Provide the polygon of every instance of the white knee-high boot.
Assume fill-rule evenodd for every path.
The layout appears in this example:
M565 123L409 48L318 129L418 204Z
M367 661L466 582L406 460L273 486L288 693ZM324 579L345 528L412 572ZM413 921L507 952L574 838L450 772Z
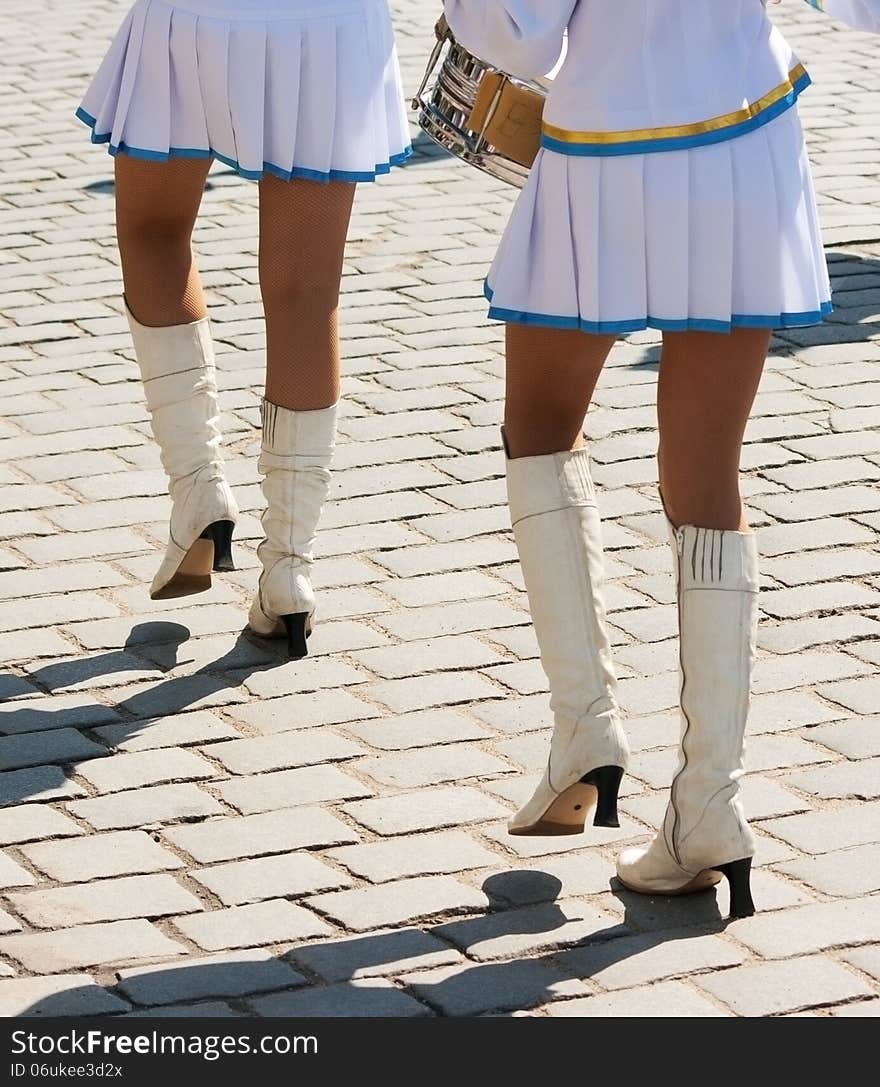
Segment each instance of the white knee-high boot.
M649 894L685 894L712 886L726 875L731 887L731 916L746 916L754 912L749 881L754 842L739 801L739 780L743 772L744 738L750 701L751 678L756 648L758 604L758 560L755 534L684 526L676 530L670 525L679 610L682 736L679 768L673 782L662 829L649 847L625 850L618 859L618 878L627 888Z
M168 477L172 507L169 540L165 556L149 592L153 599L175 598L210 589L212 570L234 570L231 549L232 532L238 516L238 507L226 480L222 455L214 355L208 319L172 327L150 327L141 325L126 308L137 359L145 391L153 435L159 446L162 463Z
M253 632L265 637L287 637L291 657L296 660L307 655L306 639L310 635L315 603L310 577L317 526L328 493L331 477L330 468L335 448L338 404L320 410L296 411L283 408L264 400L262 405L263 425L262 453L259 464L267 506L262 518L265 538L258 551L263 567L257 594L249 614L249 626Z
M513 528L543 665L549 684L554 724L548 766L534 796L508 824L511 835L573 834L582 832L588 816L595 807L594 825L617 826L617 791L630 754L619 716L616 683L601 591L604 574L600 523L586 450L507 460L508 495Z

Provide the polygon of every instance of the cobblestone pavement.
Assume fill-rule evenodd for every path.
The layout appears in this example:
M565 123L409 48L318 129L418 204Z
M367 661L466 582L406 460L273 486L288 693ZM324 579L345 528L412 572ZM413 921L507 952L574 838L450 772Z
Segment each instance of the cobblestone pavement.
M500 330L487 322L479 287L510 205L511 192L419 143L413 164L359 195L345 279L346 408L333 497L320 540L321 617L310 660L292 665L241 635L246 605L255 583L260 499L256 466L263 338L255 270L255 187L220 169L213 176L197 238L216 331L232 478L244 509L238 571L190 602L151 604L145 591L165 538L167 499L123 320L113 234L110 160L72 119L73 107L125 7L123 0L2 0L0 319L0 760L0 1014L465 1015L493 1012L547 1015L876 1015L880 1009L880 332L880 72L877 41L846 32L794 0L777 10L818 84L804 98L839 309L827 325L778 337L748 436L746 490L761 536L766 582L745 799L759 838L756 917L724 927L725 894L652 902L611 885L613 853L657 824L674 760L676 682L670 571L656 492L653 421L657 337L639 334L616 348L588 424L606 521L611 619L635 755L620 829L558 841L509 839L503 822L536 777L546 752L547 699L507 521L497 427L502 409ZM414 88L429 48L434 2L395 2L408 90Z

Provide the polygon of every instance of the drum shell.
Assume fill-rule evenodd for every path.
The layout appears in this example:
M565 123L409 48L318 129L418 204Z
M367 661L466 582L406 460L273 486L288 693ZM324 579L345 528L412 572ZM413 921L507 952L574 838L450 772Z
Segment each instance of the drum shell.
M423 131L450 153L504 182L522 188L540 145L541 121L546 92L542 86L513 78L485 63L454 40L450 33L448 48L434 85L425 93L420 93L414 104L419 111L418 122ZM438 50L434 51L424 83L426 88L438 59Z

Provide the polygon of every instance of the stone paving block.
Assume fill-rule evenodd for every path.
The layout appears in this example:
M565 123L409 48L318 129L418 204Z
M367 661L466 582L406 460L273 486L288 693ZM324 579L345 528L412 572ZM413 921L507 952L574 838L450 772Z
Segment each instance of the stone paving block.
M572 949L558 956L557 961L576 976L597 981L606 989L628 989L681 977L690 979L702 974L739 965L745 961L745 954L731 942L714 935L696 935L691 931L686 930L643 935L623 935L618 938Z
M808 733L810 739L844 755L850 759L864 759L880 756L880 715L869 717L851 717L812 729Z
M462 548L458 542L431 545L409 546L377 553L375 560L398 577L409 577L432 573L441 573L460 570ZM470 567L475 568L489 567L514 560L517 556L512 541L494 537L485 537L470 542L467 549Z
M98 763L79 764L74 768L75 772L87 780L101 793L112 793L124 790L134 790L171 781L192 780L201 780L215 776L215 769L195 753L181 748L168 748L159 750L111 756Z
M777 623L764 623L759 626L758 645L760 649L775 653L793 653L825 645L835 645L871 637L879 632L876 620L864 615L848 612L844 614L789 620ZM856 642L852 648L857 653L862 642Z
M749 720L749 732L756 734L778 732L835 721L846 715L846 711L831 705L808 690L787 690L779 692L770 692L753 696Z
M547 1009L548 1014L555 1017L609 1017L622 1018L663 1017L668 1018L691 1017L717 1017L729 1014L717 1005L696 992L692 987L681 982L671 981L582 999L562 1001L549 1005Z
M868 529L844 517L831 517L821 516L816 519L763 527L759 533L759 545L762 555L768 556L787 555L811 550L874 543L876 538Z
M547 690L546 676L537 660L532 660L495 666L484 670L484 674L491 678L494 682L523 695L533 694Z
M875 1017L880 1016L880 1000L875 998L874 1000L857 1001L831 1009L830 1014L835 1017Z
M159 1006L155 1006L140 1011L128 1012L123 1018L232 1018L241 1017L243 1013L235 1011L227 1004L221 1002L205 1001L201 1003Z
M833 853L783 862L779 866L781 871L826 894L837 897L855 897L872 893L880 889L880 844L873 844Z
M247 815L300 805L371 796L373 791L334 766L315 766L239 778L221 783L217 788L224 800L243 814Z
M760 605L763 612L775 618L795 618L818 612L842 611L854 608L866 608L880 604L877 591L858 583L847 581L836 581L800 586L796 588L764 591L760 598Z
M134 752L196 744L205 744L237 738L241 735L212 711L204 710L190 713L182 713L166 718L101 726L92 731L105 743L117 751Z
M76 801L68 806L71 813L83 819L97 830L122 829L197 818L220 814L223 810L215 799L193 784L174 784L157 786Z
M510 811L477 789L469 787L441 786L406 794L370 799L347 804L343 810L351 817L377 834L394 835L434 829L446 826L458 826L508 815Z
M209 868L194 869L191 873L192 877L218 897L226 905L238 905L278 897L295 897L351 885L351 879L343 873L330 867L307 853L290 853L226 863Z
M249 1002L258 1016L292 1018L305 1017L393 1017L398 1018L431 1016L430 1010L407 994L394 987L390 981L378 978L362 978L324 987L315 987L263 997Z
M351 931L360 932L444 914L484 909L488 902L485 894L449 876L439 875L395 881L376 886L319 895L307 900L306 904Z
M461 961L461 955L456 951L420 928L371 931L368 935L321 942L296 948L291 954L294 962L329 982L377 976L395 976L416 968L427 969L437 966L455 964Z
M401 680L392 680L366 684L363 690L364 696L387 707L395 714L403 714L440 705L452 705L499 697L502 689L481 675L470 672L444 672L411 677Z
M438 927L435 932L461 949L469 958L479 962L526 957L597 939L606 939L620 927L613 916L584 903L576 901L563 901L494 913L478 918L449 923Z
M170 876L162 874L125 877L8 895L10 902L20 915L36 928L59 928L65 926L137 918L154 918L202 910L201 903Z
M45 977L34 977L0 980L0 1015L7 1017L27 1016L32 1017L86 1016L115 1014L127 1011L131 1005L102 987L88 974L68 974Z
M115 833L90 835L74 840L44 841L22 846L21 851L30 863L54 880L67 883L82 882L114 876L151 873L179 869L185 866L176 856L160 846L150 835L140 831L124 831Z
M880 678L875 674L862 678L835 683L826 684L818 688L818 693L832 702L843 706L848 710L861 714L875 713L880 705Z
M57 838L66 838L84 834L83 830L72 820L65 815L45 804L22 804L17 806L0 810L0 845L6 845Z
M749 745L748 764L750 772L756 772L826 762L833 757L826 751L790 733L770 733L752 737Z
M841 958L853 967L877 981L880 981L880 946L876 945L851 949L842 953Z
M26 801L34 802L82 796L85 790L69 779L60 767L46 766L0 773L0 807L6 807Z
M834 947L877 941L880 930L880 898L868 897L863 899L845 900L803 906L793 910L767 914L758 914L754 917L735 922L728 930L738 941L753 949L766 958L783 958L820 951Z
M551 720L547 695L537 695L483 703L469 708L472 715L497 730L507 733L520 733L547 728Z
M444 967L404 975L400 980L415 996L445 1016L473 1016L491 1012L500 1012L532 1007L560 995L574 995L585 986L576 984L559 968L538 959L512 962Z
M184 962L124 969L119 972L119 990L136 1004L149 1006L216 997L239 997L261 992L290 988L304 983L305 979L285 962L272 957L268 952L256 950L234 952L199 958L189 958Z
M244 684L251 693L260 698L272 698L293 693L316 691L325 688L361 684L369 677L347 664L329 657L310 657L303 661L296 662L296 668L289 667L260 672L244 677Z
M346 867L354 874L375 883L419 875L454 873L484 867L498 863L499 857L487 850L466 832L452 830L433 834L416 834L408 838L370 842L331 850L327 856Z
M880 802L873 801L855 805L839 806L833 810L818 811L770 821L767 825L768 831L806 853L819 854L880 841Z
M474 669L503 662L505 658L496 651L474 638L463 635L412 641L405 644L363 650L351 655L363 666L384 679L398 679L408 677L421 677L428 672L456 669Z
M0 939L0 952L20 963L28 970L37 973L59 973L141 959L153 959L185 954L186 950L182 944L167 937L145 919L118 921L104 924L82 925L51 932L24 933Z
M0 658L8 664L19 662L30 662L40 658L60 656L70 654L74 649L73 643L52 630L37 630L30 632L26 640L16 631L0 635Z
M698 985L739 1015L753 1017L774 1015L854 998L873 996L872 988L845 967L824 956L811 956L788 961L741 966L717 974L696 979Z
M37 881L32 874L5 853L0 853L0 887L8 888L34 885Z
M80 759L102 757L108 754L107 749L89 739L75 729L67 728L58 728L36 733L26 733L0 738L0 770L12 770L49 763L58 764L67 764Z
M854 578L876 573L880 567L880 553L853 547L840 547L832 550L819 550L807 551L799 555L788 555L763 562L763 571L784 585L797 586L811 583L832 582L838 578Z
M795 656L771 657L758 657L753 683L753 690L757 694L786 690L808 685L814 685L853 676L867 676L872 671L869 666L844 653L827 651L806 651ZM862 693L856 681L852 685L854 698ZM841 686L847 693L849 688L842 684L828 685L835 693ZM870 710L858 710L855 712L870 712ZM819 687L819 693L823 694L823 689ZM833 697L830 701L841 701Z
M254 947L271 944L284 944L332 934L332 929L311 912L283 899L274 899L253 904L223 909L177 918L174 924L184 935L206 951L213 952L228 949Z
M259 856L263 854L286 853L299 849L334 846L359 841L359 834L326 810L318 807L299 807L240 817L225 817L192 824L181 824L164 830L164 837L179 849L189 854L201 864Z
M365 719L375 716L376 708L346 689L338 689L311 693L307 695L291 695L253 704L231 707L229 713L259 735L267 735L299 729L333 725Z
M804 490L792 495L772 495L757 497L752 501L758 508L785 523L789 523L831 516L848 515L880 509L880 497L876 488L862 485L850 485L826 490Z
M880 798L880 782L878 782L878 769L880 769L880 759L875 758L854 762L844 762L810 771L790 773L786 779L790 784L803 791L824 799L847 799L852 798L870 800Z
M416 609L376 617L376 623L390 634L405 641L428 638L445 638L476 631L480 632L530 622L524 601L522 610L512 607L507 603L490 599L448 603L432 606L426 604ZM416 642L403 648L408 652L417 652ZM454 645L462 644L467 645L472 639L455 639ZM427 580L416 578L415 582ZM390 586L398 584L391 581Z
M512 768L510 764L470 744L450 744L434 750L416 750L360 760L356 765L358 772L366 775L381 784L397 788L409 789L448 782L460 782L470 778L483 778L511 772Z
M555 856L544 856L535 861L513 865L500 858L502 866L482 879L482 886L495 906L525 906L608 892L615 866L596 850L588 850Z
M487 739L490 733L468 717L461 711L449 708L399 714L391 717L345 725L346 731L356 736L372 747L384 750L398 751L469 740Z
M22 699L0 704L0 731L9 736L57 728L76 727L90 727L119 720L119 713L113 708L95 703L93 696L86 694L56 695Z
M364 748L328 730L321 730L315 733L297 732L286 732L272 736L249 739L239 739L211 746L206 752L233 774L251 774L319 763L349 759L365 753Z

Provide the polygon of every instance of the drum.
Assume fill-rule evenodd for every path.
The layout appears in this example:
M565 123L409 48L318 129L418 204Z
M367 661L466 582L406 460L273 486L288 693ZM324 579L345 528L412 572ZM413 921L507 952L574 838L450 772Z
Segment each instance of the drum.
M422 130L448 152L504 182L520 187L524 185L540 147L542 115L549 85L515 78L481 61L456 41L442 18L436 27L437 43L432 53L421 85L412 103ZM436 80L429 86L442 56L443 62Z

